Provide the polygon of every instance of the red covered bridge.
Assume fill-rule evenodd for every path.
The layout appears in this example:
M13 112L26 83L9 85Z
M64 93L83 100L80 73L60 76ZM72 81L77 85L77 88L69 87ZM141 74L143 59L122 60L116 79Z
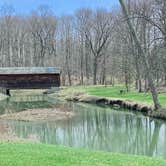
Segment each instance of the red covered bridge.
M60 69L53 67L9 67L7 68L0 68L0 87L4 89L6 89L6 93L9 94L9 90L12 89L48 89L52 87L59 87L60 85Z

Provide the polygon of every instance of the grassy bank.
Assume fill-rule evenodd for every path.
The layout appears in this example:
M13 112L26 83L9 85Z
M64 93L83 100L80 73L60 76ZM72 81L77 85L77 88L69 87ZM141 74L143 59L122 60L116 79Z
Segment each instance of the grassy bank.
M55 166L53 165L60 166L75 166L73 165L80 166L107 166L105 165L119 166L123 165L124 166L136 166L134 165L141 166L165 166L166 164L166 160L146 157L140 156L135 156L118 154L114 154L102 152L95 152L83 150L75 150L75 149L58 146L47 145L41 144L35 144L19 143L21 144L15 143L1 143L0 146L0 165L5 166L37 166L35 165L44 166Z
M77 91L82 91L87 93L87 94L101 97L105 97L119 99L130 100L136 102L145 104L150 105L152 105L153 104L152 97L150 93L138 93L137 91L131 90L130 92L126 93L120 94L120 90L125 90L125 87L121 86L117 86L113 87L109 86L105 87L106 86L77 86L73 87L69 87L66 89L70 92ZM166 107L166 94L159 94L159 98L162 106Z

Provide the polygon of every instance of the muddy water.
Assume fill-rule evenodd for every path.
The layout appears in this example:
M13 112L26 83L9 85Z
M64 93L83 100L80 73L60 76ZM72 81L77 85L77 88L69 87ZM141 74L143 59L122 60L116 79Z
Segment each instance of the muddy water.
M43 101L36 101L37 103L33 101L27 101L28 105L25 101L18 101L10 99L11 100L6 103L5 107L10 106L13 110L20 111L25 107L34 107L32 108L41 107L39 108L48 107L60 107L69 111L74 112L76 116L72 118L61 121L51 122L32 122L10 121L5 121L6 124L15 135L20 138L32 138L42 143L57 144L73 147L95 150L109 151L110 152L143 155L153 156L166 157L166 123L162 121L150 119L141 115L137 115L132 113L128 111L116 110L106 107L101 107L93 105L83 104L78 103L58 102L54 104L45 98L44 97Z

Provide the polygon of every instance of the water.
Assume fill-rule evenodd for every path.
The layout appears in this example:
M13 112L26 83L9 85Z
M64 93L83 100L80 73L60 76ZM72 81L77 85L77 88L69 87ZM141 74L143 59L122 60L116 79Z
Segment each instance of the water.
M47 95L43 95L39 94L41 95L29 95L23 96L21 95L8 98L5 100L0 101L0 114L8 113L9 111L12 112L17 112L22 111L28 109L46 108L50 108L55 107L55 105L54 103L50 101L49 103L48 98L48 96Z
M76 115L72 118L61 121L55 122L33 122L9 121L7 122L12 131L20 138L28 138L31 136L35 137L37 140L43 143L55 144L59 144L72 147L88 149L93 150L99 150L113 152L118 153L122 153L162 157L166 158L166 123L162 121L150 119L139 114L137 115L131 112L127 111L121 111L116 110L106 107L101 107L93 105L79 103L65 102L59 102L53 105L60 106L69 111L73 111ZM52 104L47 101L46 107L51 106L52 108ZM7 103L9 104L14 103L12 100ZM31 103L30 106L36 107ZM21 102L18 103L22 106Z

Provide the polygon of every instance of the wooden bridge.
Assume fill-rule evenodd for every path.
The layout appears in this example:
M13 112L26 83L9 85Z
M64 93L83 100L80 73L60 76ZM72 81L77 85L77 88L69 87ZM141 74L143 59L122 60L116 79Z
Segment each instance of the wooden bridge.
M49 89L53 87L59 87L60 85L60 69L53 67L10 67L8 68L0 68L0 85L1 89L5 89L5 93L8 95L10 95L10 89Z

